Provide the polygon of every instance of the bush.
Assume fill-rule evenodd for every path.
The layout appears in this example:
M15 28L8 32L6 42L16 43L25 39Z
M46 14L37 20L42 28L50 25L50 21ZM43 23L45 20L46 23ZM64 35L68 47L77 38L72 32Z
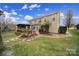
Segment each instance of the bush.
M77 27L75 28L79 30L79 24L77 24L76 26Z
M67 29L68 28L64 26L60 26L58 32L62 34L66 34Z

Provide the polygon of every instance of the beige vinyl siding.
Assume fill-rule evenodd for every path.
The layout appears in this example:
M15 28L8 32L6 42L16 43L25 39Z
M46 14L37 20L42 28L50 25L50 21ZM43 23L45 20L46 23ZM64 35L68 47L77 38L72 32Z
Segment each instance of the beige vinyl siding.
M30 21L31 26L32 25L37 24L39 27L40 29L40 26L45 24L46 22L50 23L49 30L49 32L52 32L57 33L58 31L60 18L60 12L54 12L56 13L49 14L45 16L38 18L34 20L34 19ZM52 19L55 18L55 20ZM39 22L40 21L42 22Z

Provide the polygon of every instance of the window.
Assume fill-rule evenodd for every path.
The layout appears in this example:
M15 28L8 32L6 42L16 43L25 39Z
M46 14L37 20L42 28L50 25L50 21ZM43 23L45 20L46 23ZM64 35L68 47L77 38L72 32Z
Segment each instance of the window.
M44 21L45 22L47 22L45 18Z
M39 23L41 23L41 20L39 20Z
M39 29L37 25L33 25L32 28L34 30L38 30Z
M55 17L53 17L53 21L55 21Z
M35 30L35 26L33 25L32 24L32 29Z

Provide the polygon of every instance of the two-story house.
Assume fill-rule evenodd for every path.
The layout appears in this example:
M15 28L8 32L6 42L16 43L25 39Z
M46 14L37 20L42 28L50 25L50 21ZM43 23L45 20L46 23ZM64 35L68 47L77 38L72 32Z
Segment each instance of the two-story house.
M58 33L58 31L60 20L60 12L54 12L56 13L49 14L35 19L33 19L29 21L31 26L32 26L32 29L36 31L39 31L41 28L44 32L45 31L52 33Z

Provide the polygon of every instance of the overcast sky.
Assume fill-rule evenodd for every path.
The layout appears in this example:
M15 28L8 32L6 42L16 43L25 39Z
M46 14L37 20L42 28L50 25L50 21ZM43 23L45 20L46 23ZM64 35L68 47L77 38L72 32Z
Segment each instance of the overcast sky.
M56 11L60 11L61 12L61 16L63 17L66 16L66 11L67 13L68 8L72 9L73 13L73 18L78 19L74 22L79 23L78 18L79 20L79 7L78 9L79 4L75 3L77 4L72 4L74 3L70 4L66 3L67 4L63 3L64 4L58 3L47 3L49 4L45 3L47 4L41 3L37 4L37 3L30 4L32 3L29 4L25 3L27 4L21 3L2 3L4 4L0 4L0 10L3 10L6 16L6 18L10 18L9 17L13 19L13 21L20 23L26 23L26 21L31 19L36 18L40 16L41 16L52 13Z

